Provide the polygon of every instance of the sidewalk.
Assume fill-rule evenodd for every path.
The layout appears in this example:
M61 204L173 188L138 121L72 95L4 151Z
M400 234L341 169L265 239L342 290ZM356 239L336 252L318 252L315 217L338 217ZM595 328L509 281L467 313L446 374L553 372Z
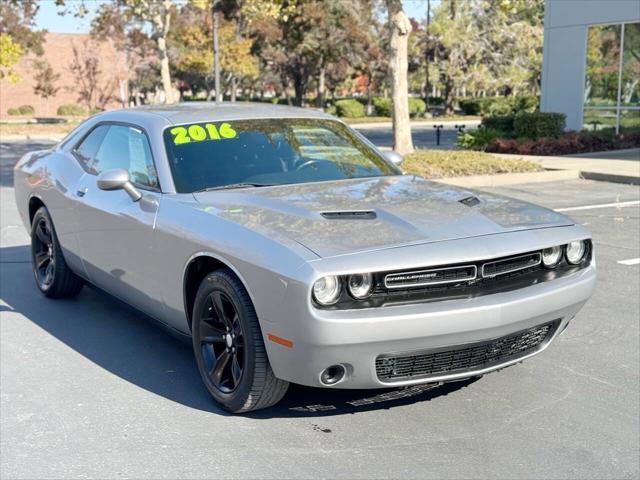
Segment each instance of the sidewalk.
M504 158L523 159L540 163L545 168L551 170L560 170L577 172L581 178L619 183L640 185L640 148L564 156L527 156L507 154L495 154Z

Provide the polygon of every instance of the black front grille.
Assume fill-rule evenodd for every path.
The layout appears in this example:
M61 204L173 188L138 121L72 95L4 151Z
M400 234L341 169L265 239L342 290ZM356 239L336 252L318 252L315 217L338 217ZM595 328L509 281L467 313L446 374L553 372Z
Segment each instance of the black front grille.
M488 341L433 351L405 354L387 354L378 356L376 360L376 371L378 378L382 381L398 381L455 374L480 370L505 363L525 356L537 350L555 331L560 321L556 320L533 328Z
M523 270L540 265L541 261L541 254L538 252L506 258L496 261L484 263L482 266L482 277L493 277Z
M417 287L422 286L456 283L463 281L469 281L475 279L477 275L477 267L474 265L466 265L468 266L449 267L434 269L413 271L386 275L384 279L384 284L388 289Z

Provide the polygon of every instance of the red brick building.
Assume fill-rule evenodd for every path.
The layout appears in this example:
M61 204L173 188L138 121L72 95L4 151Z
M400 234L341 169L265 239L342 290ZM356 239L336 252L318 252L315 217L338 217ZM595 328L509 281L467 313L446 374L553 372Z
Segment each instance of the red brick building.
M97 79L95 97L92 103L101 108L118 108L128 101L128 76L125 53L116 50L112 42L95 42L86 34L47 33L42 57L31 54L22 57L15 69L21 79L15 84L11 84L5 79L0 80L0 118L8 118L7 110L24 105L31 105L35 110L37 116L48 116L55 115L58 107L63 104L79 104L85 106L80 97L80 82L78 76L71 71L71 65L76 57L82 62L90 58L94 59L100 72ZM34 61L47 60L54 72L61 75L54 85L59 88L56 95L46 100L34 93Z

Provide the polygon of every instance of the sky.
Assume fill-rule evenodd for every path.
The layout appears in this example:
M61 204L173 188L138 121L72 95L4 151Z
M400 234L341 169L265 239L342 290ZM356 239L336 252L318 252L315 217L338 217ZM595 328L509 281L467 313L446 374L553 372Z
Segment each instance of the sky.
M59 9L55 6L54 0L40 0L40 7L36 17L36 21L38 28L47 30L51 32L64 33L85 33L89 32L91 20L96 10L105 0L84 0L87 6L90 14L83 18L76 18L71 15L60 16L58 13ZM408 16L420 20L426 17L427 0L402 0L405 11ZM440 0L431 0L432 8ZM67 0L67 4L72 4L75 0Z

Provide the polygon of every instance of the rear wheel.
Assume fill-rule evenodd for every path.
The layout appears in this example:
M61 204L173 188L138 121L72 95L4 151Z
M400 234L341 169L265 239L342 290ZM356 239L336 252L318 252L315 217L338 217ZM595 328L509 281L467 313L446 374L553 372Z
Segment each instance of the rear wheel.
M31 228L31 245L32 267L37 287L46 296L52 298L65 298L72 297L78 294L83 286L82 280L69 269L64 259L50 215L45 207L40 207L34 215Z
M280 401L287 391L288 383L275 377L269 363L263 342L261 329L252 303L243 285L231 271L223 269L211 273L203 280L197 293L193 312L192 335L194 352L199 371L207 389L214 399L230 412L239 413L270 407Z

